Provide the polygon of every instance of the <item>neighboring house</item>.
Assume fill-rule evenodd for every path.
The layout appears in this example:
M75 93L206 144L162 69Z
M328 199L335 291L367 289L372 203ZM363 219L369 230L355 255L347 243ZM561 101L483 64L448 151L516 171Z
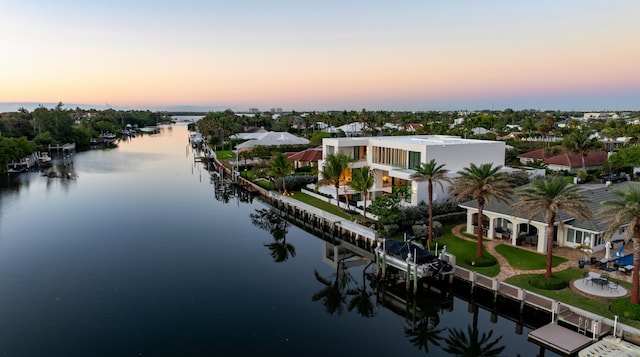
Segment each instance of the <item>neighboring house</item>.
M256 146L270 146L293 145L304 145L309 143L309 139L301 138L286 132L261 132L259 133L243 133L237 134L231 137L245 139L249 140L235 146L238 151L248 150Z
M547 158L543 160L549 170L556 171L565 171L574 173L583 168L583 154L575 154L568 152L566 152L561 154ZM608 154L604 151L590 151L584 158L585 168L590 169L601 168L604 163L608 158Z
M558 154L550 156L546 156L546 149L538 149L517 156L521 163L526 165L536 160L542 161L546 165L549 170L556 171L565 171L574 173L582 169L582 155L572 153L566 150ZM584 161L586 169L600 168L608 158L608 154L603 151L591 151L584 157Z
M489 133L494 133L494 132L489 130L482 127L475 127L471 129L473 135L485 135Z
M338 127L336 128L339 132L340 130L344 132L346 136L350 137L353 136L361 136L362 132L366 125L364 122L352 122L354 123L349 123Z
M322 147L315 148L311 148L298 152L286 153L287 159L294 161L294 168L298 168L306 166L317 168L318 166L318 161L322 159Z
M323 138L323 158L342 151L353 160L351 167L355 169L365 166L369 166L375 170L375 183L371 191L373 195L372 199L386 192L391 192L393 186L401 186L410 187L409 196L405 199L413 205L418 205L421 201L428 202L427 191L427 182L412 181L410 177L420 165L434 159L441 165L450 172L449 176L454 177L456 173L472 163L477 164L491 163L495 165L504 165L505 157L505 143L501 141L463 139L457 136L433 135L418 135L414 136L391 136L348 138ZM438 185L434 185L434 200L441 200L448 197L448 186L445 182L444 190ZM344 185L350 181L350 171L347 171L346 181L340 184L339 193L344 195ZM323 186L319 188L325 193L335 195L335 188ZM324 164L323 159L318 164L320 172Z
M525 165L530 163L536 160L542 161L545 157L545 153L546 149L542 148L536 150L524 153L517 156L517 157L520 161L520 163Z
M539 252L546 252L547 248L546 239L546 233L549 228L545 222L544 217L540 216L533 219L529 222L526 215L515 217L510 203L505 204L493 199L484 204L482 224L487 239L506 239L513 245L522 245L533 246ZM581 192L592 200L587 206L596 218L584 221L563 214L559 217L563 222L564 226L562 230L557 223L553 228L554 232L554 245L561 247L576 247L581 244L589 245L594 251L602 251L606 242L603 237L603 233L606 227L597 217L601 202L620 198L611 192L615 190L623 190L631 186L640 187L640 183L629 181L609 186L603 185L595 189L586 189ZM472 200L458 205L467 210L467 219L466 230L470 233L477 233L478 219L477 200ZM624 233L627 227L622 227L610 240L618 242L624 239Z
M401 130L408 132L414 133L423 128L422 124L417 123L407 124L406 126L402 126L397 124L391 123L385 123L383 126L384 129L396 130L400 131Z

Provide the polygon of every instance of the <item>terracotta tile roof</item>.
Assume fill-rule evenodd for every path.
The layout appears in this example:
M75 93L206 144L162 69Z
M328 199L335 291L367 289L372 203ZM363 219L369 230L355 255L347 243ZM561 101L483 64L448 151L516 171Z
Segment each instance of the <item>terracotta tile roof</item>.
M582 167L582 154L575 154L567 152L562 154L547 158L544 159L543 162L550 165L560 165L572 168L577 167ZM597 166L601 165L606 161L607 157L607 153L603 151L594 151L590 152L584 157L585 166Z
M286 153L288 159L296 161L305 162L316 162L322 159L322 147L318 148L313 148L307 149L303 151L294 153Z
M543 148L521 154L516 157L519 158L526 158L542 160L544 158L545 154L545 150L546 149Z

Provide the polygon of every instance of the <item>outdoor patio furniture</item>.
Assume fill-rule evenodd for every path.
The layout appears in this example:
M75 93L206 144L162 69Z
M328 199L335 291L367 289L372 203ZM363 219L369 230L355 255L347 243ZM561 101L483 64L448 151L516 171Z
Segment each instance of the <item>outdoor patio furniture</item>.
M604 287L609 285L609 281L607 279L601 278L593 278L591 279L592 285L595 284L600 286L602 290Z
M627 265L619 267L618 266L618 270L624 273L628 273L632 271L633 269L633 265Z
M618 291L618 287L619 285L617 283L611 282L608 284L608 288L610 292L614 292L614 289L616 293Z
M583 275L583 283L586 283L591 280L591 276L589 272L584 272Z

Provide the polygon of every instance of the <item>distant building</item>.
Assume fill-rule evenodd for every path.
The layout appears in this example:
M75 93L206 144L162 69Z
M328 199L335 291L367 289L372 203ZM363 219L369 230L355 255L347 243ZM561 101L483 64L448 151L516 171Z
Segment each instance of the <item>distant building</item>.
M270 146L293 145L305 145L309 143L309 140L291 134L286 132L259 132L255 133L241 133L231 136L234 138L246 139L249 141L236 145L236 149L241 151L250 149L256 146Z
M304 166L308 166L316 168L318 167L318 163L322 158L322 147L318 147L316 148L311 148L304 150L300 152L286 153L287 158L293 161L296 169Z
M565 171L574 173L583 168L582 161L582 155L569 152L565 147L562 152L550 155L548 153L546 149L543 148L518 155L517 157L522 164L526 165L536 160L546 164L548 169L554 171ZM604 163L609 155L603 151L590 151L584 158L585 168L587 169L600 168Z

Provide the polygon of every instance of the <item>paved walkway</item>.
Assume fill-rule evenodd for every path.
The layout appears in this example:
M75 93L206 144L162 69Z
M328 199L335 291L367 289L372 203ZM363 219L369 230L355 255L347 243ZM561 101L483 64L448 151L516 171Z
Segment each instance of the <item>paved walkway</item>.
M500 266L500 273L494 278L503 281L509 277L522 274L540 274L545 273L546 269L534 270L523 270L512 267L506 259L494 249L498 244L509 244L509 241L497 239L484 240L484 245L485 251L496 257ZM566 247L554 247L553 252L554 255L564 257L567 261L557 266L552 268L553 272L565 270L569 267L578 267L578 261L581 257L581 253L577 249ZM477 242L477 238L470 238L462 233L462 229L467 225L461 224L456 226L452 229L452 233L458 237L470 241ZM610 272L612 277L621 280L630 281L630 275L617 272ZM602 272L598 268L587 265L584 271ZM533 251L535 250L526 247L520 247L520 248Z

